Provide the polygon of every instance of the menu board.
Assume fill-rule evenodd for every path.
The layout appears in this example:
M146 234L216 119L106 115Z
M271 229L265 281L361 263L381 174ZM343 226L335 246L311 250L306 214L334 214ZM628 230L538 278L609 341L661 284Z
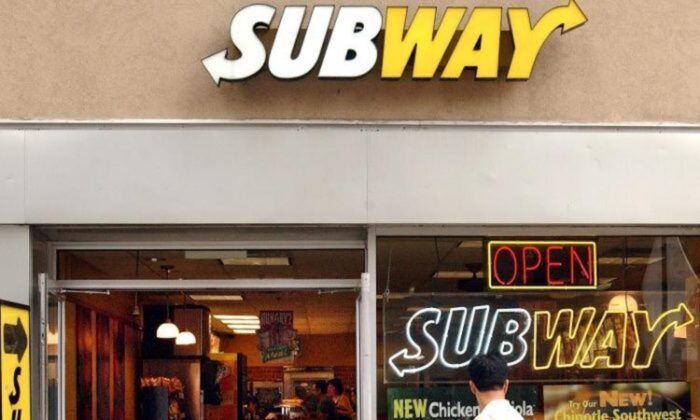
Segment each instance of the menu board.
M454 386L452 387L414 388L388 388L388 420L419 419L437 419L448 420L467 419L476 417L479 413L478 403L467 386ZM533 385L513 385L509 387L507 398L515 409L526 419L534 419L537 413L538 387Z
M558 385L544 386L543 391L545 415L545 420L575 419L615 420L640 419L675 420L693 418L690 412L690 392L688 384L683 382L657 382L653 383L637 383Z

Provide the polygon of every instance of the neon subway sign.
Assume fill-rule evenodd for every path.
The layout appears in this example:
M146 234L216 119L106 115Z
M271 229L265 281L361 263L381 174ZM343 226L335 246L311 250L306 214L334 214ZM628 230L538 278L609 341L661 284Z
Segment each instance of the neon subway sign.
M652 320L648 310L639 310L628 313L621 311L599 311L595 306L578 309L561 309L557 311L535 311L532 315L527 310L519 308L495 309L488 305L469 307L454 307L447 310L433 307L424 308L414 313L406 323L405 332L406 347L388 357L388 365L399 378L425 371L435 366L447 369L459 369L468 366L472 358L479 354L495 351L502 355L510 366L515 366L528 359L529 352L533 370L574 368L585 369L621 369L629 359L627 351L632 351L631 367L640 370L649 368L662 339L675 331L694 322L694 318L686 305L682 304L661 314ZM613 347L616 339L614 330L608 326L615 323L623 327L622 339L618 345L618 351L613 354L600 354L590 358L591 350L599 343L603 343L603 347ZM570 353L562 351L564 340L575 342L575 351ZM627 329L634 331L634 344L627 343ZM564 331L556 331L560 322L568 327ZM442 327L443 333L436 333L434 327ZM532 339L525 338L532 329ZM457 333L450 334L455 328ZM419 340L425 344L418 345Z
M553 7L534 22L527 8L513 7L505 11L500 7L447 7L439 22L436 7L419 6L411 19L405 6L387 6L384 17L380 10L372 6L339 6L332 31L329 27L337 7L330 5L304 6L284 6L277 31L269 53L256 32L260 28L269 29L278 10L273 6L264 4L247 5L235 14L230 25L230 38L240 54L237 58L230 57L226 48L203 59L202 63L217 85L223 80L232 82L246 79L255 75L267 64L270 74L279 79L289 80L306 76L320 63L318 78L357 78L369 73L376 65L381 54L381 79L401 79L412 60L413 67L411 75L413 79L459 79L465 68L476 69L475 79L494 79L498 77L502 22L505 14L513 43L513 53L506 76L506 80L526 80L530 78L537 56L550 35L560 28L562 34L581 26L588 20L575 0L569 0L569 4ZM299 40L306 12L310 15L303 39ZM383 45L378 46L377 38L384 25ZM437 73L444 61L444 67Z
M562 308L554 311L538 310L531 311L518 307L496 307L490 304L444 308L430 307L418 308L406 322L402 339L404 347L388 356L387 365L398 378L423 372L434 367L449 370L465 368L475 355L496 351L502 355L511 367L527 361L534 370L577 368L582 369L619 369L628 364L632 369L643 370L649 368L662 340L666 337L673 337L675 331L693 323L694 317L684 302L678 305L654 317L646 310L627 311L624 307L601 310L592 306L577 308ZM490 241L487 249L489 286L496 290L546 290L595 289L597 285L596 243L588 241ZM616 352L602 353L594 351L601 346L605 348L617 348ZM627 337L634 337L631 343Z

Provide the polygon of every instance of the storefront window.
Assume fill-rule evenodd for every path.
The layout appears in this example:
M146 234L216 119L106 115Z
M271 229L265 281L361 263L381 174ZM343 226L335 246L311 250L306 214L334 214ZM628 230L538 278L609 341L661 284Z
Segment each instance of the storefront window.
M179 419L308 419L319 410L324 397L318 393L329 383L348 400L348 411L357 410L357 290L364 267L364 249L252 250L62 250L58 252L58 285L55 293L61 298L66 322L54 335L63 339L63 347L53 344L49 335L49 377L53 386L63 381L63 397L51 387L49 406L53 418L75 419L106 418ZM50 334L58 324L51 319Z
M428 417L449 418L472 418L475 402L468 389L467 365L474 354L497 352L511 365L511 401L526 418L564 419L585 418L691 418L689 413L700 413L700 389L698 385L698 271L700 267L700 237L515 238L422 238L382 238L378 240L378 293L382 298L378 307L380 353L379 418L401 419L426 411ZM629 417L644 412L653 417ZM580 414L600 417L575 417Z

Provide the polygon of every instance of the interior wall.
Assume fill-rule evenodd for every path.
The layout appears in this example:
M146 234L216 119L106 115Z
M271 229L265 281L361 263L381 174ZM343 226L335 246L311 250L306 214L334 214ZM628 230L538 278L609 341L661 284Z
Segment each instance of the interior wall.
M80 305L109 316L124 320L130 317L132 298L132 294L116 294L111 296L78 294L70 296L65 305L65 392L66 396L65 403L66 420L78 420L77 403L77 376L76 305ZM135 419L137 415L138 377L138 353L140 346L139 332L132 326L125 324L124 338L125 342L124 348L125 352L124 356L125 388L124 396L125 400L125 419ZM97 407L95 399L97 386L104 386L97 383L97 369L93 369L92 381L93 385L93 416L95 416ZM92 322L93 332L96 326L95 321L95 313L93 313ZM97 354L93 350L93 366L95 365Z
M248 366L298 366L302 367L309 366L356 366L356 339L355 334L335 334L333 335L300 335L302 353L295 359L293 364L286 362L275 362L263 363L258 348L258 339L256 335L241 335L233 337L222 337L220 351L228 353L244 353L248 358Z
M258 342L257 335L241 335L233 337L223 337L221 341L221 351L229 353L242 353L248 356L248 382L280 382L284 380L284 367L290 366L295 367L332 367L336 378L340 379L347 387L357 387L356 354L356 334L334 334L332 335L300 335L302 353L292 362L273 362L263 363L257 346Z

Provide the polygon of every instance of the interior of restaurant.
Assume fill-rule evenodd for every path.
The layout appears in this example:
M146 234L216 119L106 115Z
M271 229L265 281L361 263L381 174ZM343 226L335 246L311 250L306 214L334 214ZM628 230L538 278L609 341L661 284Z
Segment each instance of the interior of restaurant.
M653 398L645 409L671 413L678 409L687 418L695 418L700 412L700 316L700 236L672 236L550 237L516 238L522 241L592 241L596 244L597 284L594 289L576 290L549 288L541 290L492 290L489 285L489 269L488 242L499 238L442 237L386 237L377 239L377 295L383 297L377 315L382 319L378 340L384 346L380 349L378 419L396 418L396 402L403 398L426 398L455 404L473 400L467 387L468 375L466 369L448 369L438 363L421 373L399 377L385 361L406 347L406 325L414 314L424 308L439 308L445 318L450 308L487 305L491 308L522 308L531 314L546 312L552 317L564 310L579 315L582 310L595 311L594 327L606 311L623 314L600 323L598 341L578 336L566 337L569 326L562 318L554 321L553 334L562 334L561 356L566 359L579 342L587 343L575 359L578 363L571 366L548 362L535 353L534 343L543 343L544 333L530 329L524 337L530 347L525 358L510 369L511 389L521 393L512 398L518 405L522 399L532 403L533 415L523 417L540 419L572 418L583 413L567 412L572 405L605 391L648 392ZM650 334L637 321L631 322L634 311L648 314ZM422 325L415 324L412 331L418 345L430 349L433 344L420 342ZM448 325L445 337L458 337L458 330ZM648 364L636 361L637 354L648 354ZM404 366L415 367L415 358ZM661 330L661 325L669 325L669 330ZM613 368L609 361L620 364Z
M50 361L55 366L63 360L64 377L63 410L67 419L233 419L310 419L318 408L319 397L311 391L316 381L340 380L344 394L354 407L356 403L356 291L322 287L323 279L358 279L364 268L364 250L216 251L142 251L60 251L58 257L58 280L98 280L135 279L177 282L181 280L256 279L262 282L273 282L279 279L318 279L321 285L317 290L239 290L235 291L169 288L165 290L62 290L60 296L63 301L62 359L58 357L58 339L48 334Z
M188 419L244 418L252 400L259 418L313 418L314 408L309 389L314 380L340 379L350 400L355 401L356 375L356 291L320 287L316 290L266 290L206 291L171 288L167 294L162 290L62 290L65 311L63 344L65 373L64 410L67 418L160 418L152 411L156 401ZM621 236L577 238L596 243L597 284L594 290L493 290L489 287L487 250L490 237L381 237L377 239L377 419L393 418L396 397L432 396L447 401L470 401L466 369L439 370L397 378L384 361L405 345L406 322L421 308L471 307L486 302L493 307L521 307L530 313L595 308L598 320L605 311L648 313L650 321L677 315L669 312L684 305L690 312L673 324L670 332L656 331L661 338L636 336L631 320L626 329L617 322L601 323L605 341L591 344L576 366L534 369L533 363L543 363L532 351L511 371L512 389L520 390L535 412L526 418L552 419L563 406L610 389L649 393L661 413L677 408L690 416L700 413L700 261L700 236ZM325 250L269 251L115 251L67 250L58 252L58 280L104 280L137 279L173 282L196 279L258 279L264 283L284 279L357 279L365 269L364 250ZM177 345L176 338L158 338L159 329L168 323L168 314L180 333L193 333L195 344ZM269 350L270 325L276 325L275 334L288 346ZM635 366L635 353L651 352L648 366ZM49 336L50 353L59 364L56 340ZM562 341L564 357L578 337ZM530 344L543 338L530 330L525 337ZM616 369L599 361L608 359L622 362ZM554 324L557 334L566 333L565 323ZM558 240L552 236L526 240Z

